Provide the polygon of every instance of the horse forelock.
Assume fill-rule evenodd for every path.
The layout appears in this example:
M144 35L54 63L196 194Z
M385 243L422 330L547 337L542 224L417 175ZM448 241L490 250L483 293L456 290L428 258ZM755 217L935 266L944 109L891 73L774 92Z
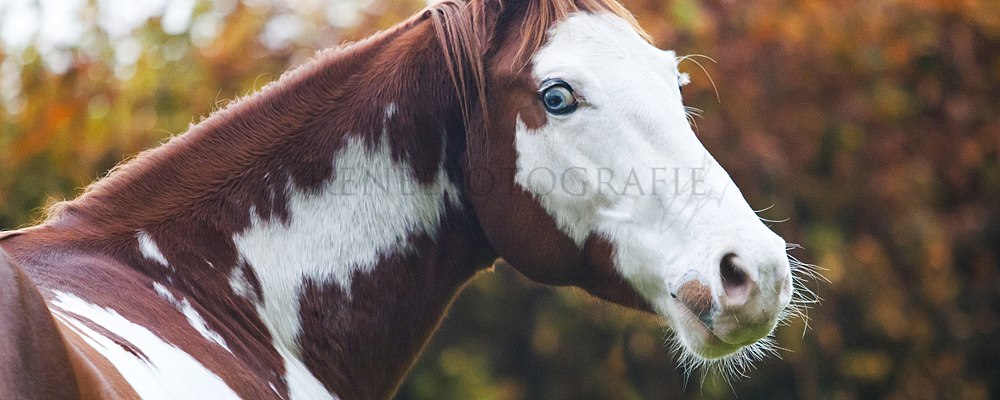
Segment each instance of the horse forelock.
M528 65L533 54L542 47L552 26L576 12L611 13L630 23L647 41L651 41L650 36L641 28L633 15L616 0L563 0L522 2L499 0L445 0L428 7L422 14L423 18L428 18L433 21L437 38L443 51L449 74L460 101L465 126L470 126L472 109L477 105L484 120L479 128L488 131L487 76L485 61L487 54L499 52L501 44L513 46L516 50L511 68L518 72ZM506 28L516 28L517 38L503 44L497 36L500 24L507 24Z

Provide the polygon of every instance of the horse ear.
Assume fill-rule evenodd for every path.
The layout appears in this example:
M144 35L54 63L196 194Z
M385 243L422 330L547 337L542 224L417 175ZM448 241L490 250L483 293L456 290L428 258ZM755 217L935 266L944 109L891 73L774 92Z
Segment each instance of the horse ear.
M498 20L511 18L519 13L516 11L522 9L532 0L481 0L481 4L486 15L488 15Z
M501 24L501 20L506 12L506 8L509 1L499 0L480 0L479 2L473 3L473 7L479 8L474 12L476 16L475 22L482 50L488 50L493 42L494 37L496 34L496 30Z
M497 28L512 23L523 14L520 10L524 8L530 0L481 0L480 3L482 19L487 25L486 27L489 32L496 33Z
M511 6L515 6L523 4L533 0L483 0L484 3L497 3L500 7Z
M498 11L503 9L504 5L508 1L498 0L482 0L483 6L488 10L496 10Z

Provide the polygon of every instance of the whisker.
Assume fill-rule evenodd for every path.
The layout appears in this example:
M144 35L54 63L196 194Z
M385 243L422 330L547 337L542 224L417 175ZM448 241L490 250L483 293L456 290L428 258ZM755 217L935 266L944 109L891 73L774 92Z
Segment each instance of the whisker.
M790 218L786 218L779 220L774 220L758 216L758 219L764 222L769 223L782 223L786 222L790 220ZM773 208L774 204L760 210L753 210L757 214L765 212ZM787 243L786 245L786 251L789 250Z
M697 122L696 123L695 117L699 118L703 118L702 115L703 111L699 109L694 107L684 106L685 114L686 118L691 125L693 125L694 129L697 134L699 130Z
M695 130L696 134L700 133L698 125L694 118L690 115L687 115L686 117L689 123L694 127L694 132Z
M700 118L704 118L703 117L702 115L704 111L698 108L689 106L684 106L686 114L696 116Z
M765 212L771 209L776 205L773 204L769 206L759 210L754 210L755 213L760 213Z

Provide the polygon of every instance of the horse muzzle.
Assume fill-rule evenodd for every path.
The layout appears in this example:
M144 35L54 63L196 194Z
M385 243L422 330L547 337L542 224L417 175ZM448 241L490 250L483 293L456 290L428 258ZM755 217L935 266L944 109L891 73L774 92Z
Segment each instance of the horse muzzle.
M675 327L675 330L687 329L688 344L693 344L692 349L701 356L708 358L722 357L757 341L766 336L774 329L783 310L790 302L792 291L791 273L786 258L754 263L733 251L721 256L717 271L711 271L710 275L694 269L688 271L670 286L669 291L679 313L689 318L680 318L683 327Z

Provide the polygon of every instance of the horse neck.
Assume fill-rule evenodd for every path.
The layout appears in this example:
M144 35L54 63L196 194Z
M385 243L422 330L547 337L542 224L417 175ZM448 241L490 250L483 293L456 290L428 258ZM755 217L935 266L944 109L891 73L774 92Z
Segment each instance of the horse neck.
M76 201L66 204L49 225L69 227L87 238L87 245L115 255L157 282L183 292L205 308L225 340L234 325L249 326L284 359L285 381L293 394L323 389L345 398L381 398L392 393L463 283L491 259L490 251L448 171L460 162L464 136L458 102L431 24L412 22L336 53L323 54L266 89L219 112L163 146L128 163Z

